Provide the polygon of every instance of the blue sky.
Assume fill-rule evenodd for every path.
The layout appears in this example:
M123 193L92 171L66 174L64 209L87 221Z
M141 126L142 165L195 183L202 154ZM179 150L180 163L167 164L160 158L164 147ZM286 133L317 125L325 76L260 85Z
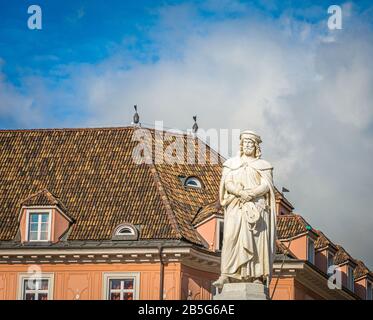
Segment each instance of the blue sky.
M286 14L296 20L314 23L325 20L326 8L333 2L324 0L288 1L243 1L238 3L246 6L247 10L241 10L235 1L221 1L224 5L219 9L216 1L205 1L152 1L148 0L130 1L113 0L99 1L78 0L56 1L44 0L36 1L18 1L1 0L0 39L0 56L5 62L2 69L8 80L15 84L19 84L20 78L26 75L35 74L50 76L57 76L51 71L59 65L86 63L96 63L110 56L118 47L125 48L133 53L135 57L141 61L156 61L158 57L157 45L152 38L151 30L160 20L159 11L165 7L185 4L192 5L197 14L191 24L201 21L222 21L242 16L270 18L276 18ZM28 16L27 9L30 4L38 4L42 8L43 16L43 31L30 31L26 26ZM355 2L355 11L364 13L369 7L369 0ZM158 29L157 32L167 32L167 30ZM185 25L186 30L191 26Z
M78 1L44 1L0 0L0 128L78 127L127 125L131 122L134 103L139 106L141 122L153 124L155 120L162 120L166 126L185 130L193 125L192 116L197 114L200 128L253 129L262 135L264 156L276 167L276 183L291 190L289 196L298 211L315 227L321 229L335 241L373 267L371 197L373 186L373 172L370 168L373 157L373 71L371 67L373 54L373 4L371 0L351 1L279 1L273 0L249 1L227 0L192 1ZM41 5L43 16L43 30L27 29L27 7L32 4ZM342 30L329 30L327 9L332 3L342 7L343 26Z
M287 1L264 0L252 1L218 0L206 1L122 1L118 0L96 1L81 0L53 1L15 1L1 0L0 23L0 70L3 78L21 94L40 99L28 82L38 80L42 82L45 89L51 91L60 86L62 80L69 78L68 70L75 66L94 65L121 55L122 62L116 67L125 69L133 68L135 63L148 64L156 63L163 58L182 58L184 53L182 44L189 35L188 31L209 34L211 26L242 19L251 20L267 20L274 25L285 16L298 23L307 23L314 26L326 23L327 16L326 9L332 2L323 0ZM90 108L83 99L77 106L66 101L54 102L53 106L46 108L41 107L44 118L49 120L33 123L25 123L4 112L0 113L0 126L6 128L42 126L57 126L64 119L69 127L79 125L91 116ZM26 26L28 16L27 9L30 4L38 4L43 10L43 30L29 30ZM366 22L370 20L371 6L368 0L353 3L355 13L365 17ZM180 37L175 46L169 38L174 31L174 37ZM180 17L184 24L171 24ZM66 94L73 88L65 88Z
M147 41L143 31L151 26L155 18L152 14L152 1L136 1L136 6L128 1L38 1L43 13L43 31L30 31L26 26L28 5L36 2L32 1L7 1L3 1L0 26L2 31L1 35L0 50L2 56L7 62L4 71L14 80L23 73L36 72L47 75L49 70L59 64L76 63L94 63L107 57L110 53L111 49L125 38L131 39L135 38L141 41Z

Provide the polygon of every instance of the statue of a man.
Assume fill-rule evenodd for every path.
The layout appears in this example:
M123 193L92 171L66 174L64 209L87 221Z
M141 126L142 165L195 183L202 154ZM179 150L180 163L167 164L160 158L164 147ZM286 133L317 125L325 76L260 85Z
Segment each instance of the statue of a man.
M221 256L221 277L212 284L221 289L225 283L232 281L263 283L270 280L275 250L276 226L275 192L272 172L273 168L269 162L262 160L260 147L261 139L257 134L251 131L243 131L240 135L240 155L229 159L224 163L219 195L221 204L224 209L224 227L223 244Z

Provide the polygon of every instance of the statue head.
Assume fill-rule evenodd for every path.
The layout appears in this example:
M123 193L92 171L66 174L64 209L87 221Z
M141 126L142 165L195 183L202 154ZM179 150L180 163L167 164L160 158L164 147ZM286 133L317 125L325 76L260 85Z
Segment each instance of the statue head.
M262 141L259 135L258 135L252 131L248 130L246 130L240 133L240 156L244 155L256 158L260 158L261 154L261 150L259 145Z

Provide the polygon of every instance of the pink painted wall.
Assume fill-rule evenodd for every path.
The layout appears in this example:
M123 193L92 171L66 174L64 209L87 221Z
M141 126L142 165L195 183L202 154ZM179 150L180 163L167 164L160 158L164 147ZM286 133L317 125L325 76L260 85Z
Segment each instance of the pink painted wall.
M294 295L295 300L324 300L324 298L323 298L303 285L297 281L295 280L294 284L295 286L295 297Z
M57 210L53 209L52 212L52 220L53 222L52 227L53 225L52 232L52 241L54 242L58 242L61 236L66 232L69 227L70 224L68 220Z
M349 264L347 263L343 265L338 267L339 270L341 271L342 275L341 274L342 280L342 284L346 289L347 287L347 282L348 272L348 268Z
M197 228L198 233L207 241L210 250L215 251L216 249L216 241L217 223L218 219L214 217L214 218L211 219L205 222L199 226Z
M295 289L294 288L294 278L290 277L285 277L281 278L273 277L270 284L269 289L269 293L273 300L294 300Z
M213 273L199 270L192 268L188 266L182 265L181 268L181 284L182 282L181 291L181 299L186 300L189 296L189 299L194 300L208 300L212 299L212 295L211 291L212 287L212 282L216 280L220 275Z
M305 235L298 238L296 238L292 240L289 248L290 250L298 259L303 260L307 260L307 236ZM283 244L287 247L289 243L289 241L282 241Z
M327 272L327 259L328 251L326 248L325 250L317 251L315 253L315 264L319 269L325 273Z
M366 278L363 278L358 281L355 281L355 292L360 298L365 299L366 299L366 292L367 282Z
M103 300L103 276L104 272L112 272L116 273L125 272L140 272L140 300L159 300L160 268L159 263L145 263L137 264L133 263L123 264L118 263L102 264L40 264L41 272L54 274L54 287L53 300L72 300L76 299L78 294L80 300ZM17 299L18 282L19 274L27 272L29 265L21 265L0 265L0 300L13 300ZM180 282L180 263L166 263L164 271L164 292L166 300L179 300L181 291Z

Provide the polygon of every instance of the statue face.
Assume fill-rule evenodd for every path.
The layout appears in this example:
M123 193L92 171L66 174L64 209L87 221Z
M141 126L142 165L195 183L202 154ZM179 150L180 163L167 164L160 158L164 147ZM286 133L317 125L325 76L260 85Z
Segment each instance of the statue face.
M242 149L243 153L247 156L254 156L255 152L255 145L254 141L253 141L249 138L247 138L243 137L242 144Z

